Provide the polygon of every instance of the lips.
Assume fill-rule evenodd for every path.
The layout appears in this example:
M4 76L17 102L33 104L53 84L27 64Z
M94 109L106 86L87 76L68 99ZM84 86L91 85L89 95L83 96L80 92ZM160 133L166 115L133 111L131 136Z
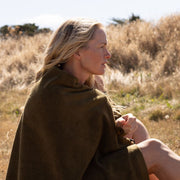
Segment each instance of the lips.
M107 60L104 60L106 61L101 64L103 65L107 64Z

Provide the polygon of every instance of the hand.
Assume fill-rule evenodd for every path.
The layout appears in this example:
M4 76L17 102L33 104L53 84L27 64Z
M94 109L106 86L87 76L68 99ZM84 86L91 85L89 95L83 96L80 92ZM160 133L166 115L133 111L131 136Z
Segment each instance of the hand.
M137 130L138 125L136 121L136 117L134 116L130 113L127 114L122 116L118 119L117 119L115 123L117 127L121 127L124 131L125 132L127 137L132 137L133 133Z

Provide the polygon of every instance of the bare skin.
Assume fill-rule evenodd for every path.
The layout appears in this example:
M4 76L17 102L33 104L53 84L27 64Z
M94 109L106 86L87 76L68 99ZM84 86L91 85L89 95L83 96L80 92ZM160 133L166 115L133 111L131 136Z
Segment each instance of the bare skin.
M161 180L179 180L180 178L180 170L179 172L180 166L180 157L171 150L164 144L160 141L156 139L149 139L147 140L137 144L139 148L142 153L147 166L148 170L150 174L153 173Z

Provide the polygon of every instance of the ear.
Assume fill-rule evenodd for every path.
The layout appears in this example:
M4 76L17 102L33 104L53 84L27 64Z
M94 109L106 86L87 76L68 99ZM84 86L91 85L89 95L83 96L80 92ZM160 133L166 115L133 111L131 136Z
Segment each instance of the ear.
M75 57L73 58L76 58L78 60L82 59L81 58L79 51L75 52L73 56Z

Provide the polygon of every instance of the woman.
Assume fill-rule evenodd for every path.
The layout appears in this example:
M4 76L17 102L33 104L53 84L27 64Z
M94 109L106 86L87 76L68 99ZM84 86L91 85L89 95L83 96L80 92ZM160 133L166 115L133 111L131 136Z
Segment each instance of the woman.
M7 174L7 180L32 180L36 179L40 180L89 179L108 179L113 180L117 179L128 180L144 180L148 179L148 173L154 173L161 179L170 179L174 180L180 177L177 170L180 167L179 162L179 157L175 154L160 141L152 139L144 141L136 145L129 140L124 138L116 132L112 109L106 97L100 91L93 89L93 75L100 75L104 73L105 69L105 65L110 57L110 54L106 48L107 42L105 33L101 24L93 21L79 19L66 21L56 32L49 45L44 60L44 65L37 77L38 81L31 94L26 104L17 132L14 144ZM131 117L125 120L130 121Z

